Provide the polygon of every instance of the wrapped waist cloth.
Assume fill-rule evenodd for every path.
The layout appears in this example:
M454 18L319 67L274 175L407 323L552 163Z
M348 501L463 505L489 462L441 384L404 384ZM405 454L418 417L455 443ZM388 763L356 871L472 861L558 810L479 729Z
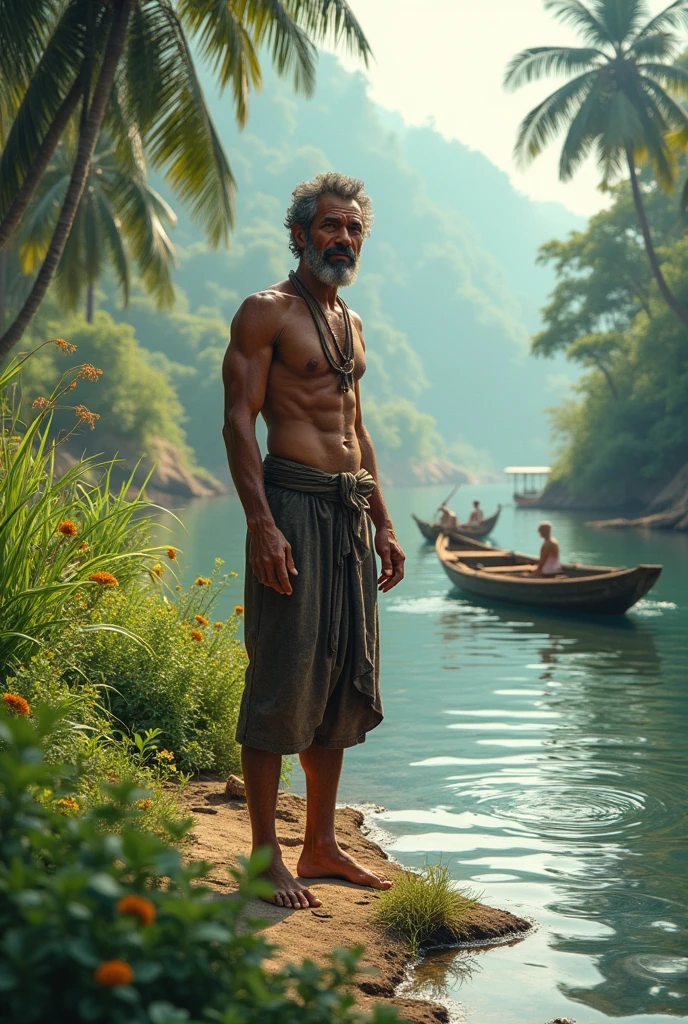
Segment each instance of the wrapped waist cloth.
M376 564L371 542L368 498L376 486L369 472L332 474L292 461L268 455L263 463L266 495L277 526L290 544L298 576L291 578L293 595L285 596L259 583L251 568L251 534L247 535L245 597L245 639L249 662L237 731L238 742L282 754L298 753L312 744L341 748L363 742L367 733L382 721L383 712L379 688L379 655Z

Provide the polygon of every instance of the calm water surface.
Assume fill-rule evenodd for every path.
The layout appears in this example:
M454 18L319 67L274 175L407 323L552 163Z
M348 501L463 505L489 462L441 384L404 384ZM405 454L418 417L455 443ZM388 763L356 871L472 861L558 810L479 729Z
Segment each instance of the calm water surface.
M431 548L424 546L409 513L430 516L444 489L399 489L387 495L407 557L407 580L381 602L385 721L366 743L348 754L340 797L351 802L373 801L388 808L376 817L391 854L409 866L444 858L456 879L480 893L486 901L536 920L540 928L524 942L475 954L452 954L420 971L416 986L454 1001L457 1018L470 1024L542 1024L553 1016L571 1016L580 1024L608 1020L651 1023L688 1014L688 536L596 531L585 527L582 514L553 514L555 531L566 559L607 564L664 563L659 585L633 611L620 619L583 619L477 604L452 590ZM191 506L182 514L190 536L178 538L191 573L208 572L216 555L242 574L244 523L237 499L220 499ZM492 541L506 547L535 551L540 513L507 507ZM481 497L487 515L509 492L496 485L460 491L453 504L465 517L472 497ZM226 595L226 612L241 600L240 581ZM294 790L302 792L301 772L294 770Z

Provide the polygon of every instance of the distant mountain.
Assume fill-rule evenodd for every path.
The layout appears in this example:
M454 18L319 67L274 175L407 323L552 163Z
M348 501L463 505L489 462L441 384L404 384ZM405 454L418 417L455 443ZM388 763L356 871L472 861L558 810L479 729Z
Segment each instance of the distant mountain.
M361 273L346 299L363 317L369 356L364 393L378 443L401 446L398 420L402 414L409 425L403 445L415 445L407 457L453 457L475 469L490 462L498 468L510 461L541 461L548 456L548 430L542 410L560 398L552 379L571 370L566 364L541 363L527 357L529 334L538 327L538 312L552 283L548 271L535 265L537 245L577 227L581 221L557 203L536 203L515 191L507 177L483 156L456 142L448 142L431 127L411 128L370 101L363 75L345 72L331 55L321 56L316 94L309 100L294 96L289 85L268 72L263 92L252 101L248 127L240 134L233 123L230 105L207 89L219 132L227 148L238 184L237 225L229 252L211 252L183 212L174 238L182 253L176 281L184 294L176 313L158 313L141 297L123 317L132 322L143 345L178 364L170 369L189 417L186 430L201 463L215 470L224 459L219 432L221 413L219 364L227 338L227 325L242 297L285 276L292 263L282 222L295 183L322 170L334 168L364 178L375 207L374 233L365 245Z

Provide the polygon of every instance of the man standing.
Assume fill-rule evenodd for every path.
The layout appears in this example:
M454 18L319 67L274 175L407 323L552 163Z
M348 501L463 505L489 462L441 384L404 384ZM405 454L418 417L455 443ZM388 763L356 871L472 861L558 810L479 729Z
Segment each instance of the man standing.
M338 296L339 287L354 283L362 245L372 225L372 206L361 181L336 173L325 173L295 188L285 222L298 266L288 279L246 298L236 314L223 367L225 394L224 436L231 471L248 525L245 597L245 635L249 664L237 731L255 848L268 845L274 854L266 876L275 889L274 903L296 909L319 906L321 901L285 868L276 834L275 815L282 754L299 754L307 784L307 824L297 872L299 878L338 877L382 889L392 884L358 864L336 844L334 814L344 748L358 744L383 718L379 687L377 588L386 593L403 578L404 556L394 532L379 485L374 450L362 420L359 383L366 366L361 319ZM260 413L266 422L268 455L262 463L254 426ZM369 517L375 528L375 548L382 563L378 577L371 542Z

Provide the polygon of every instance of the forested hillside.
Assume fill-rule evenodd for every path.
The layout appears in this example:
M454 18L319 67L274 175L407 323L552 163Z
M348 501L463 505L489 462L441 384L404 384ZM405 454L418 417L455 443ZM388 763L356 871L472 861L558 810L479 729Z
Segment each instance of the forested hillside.
M178 249L178 302L173 312L158 312L148 298L135 297L128 312L107 301L111 313L132 323L143 346L166 357L156 364L170 373L188 415L186 430L200 462L217 472L225 463L220 435L221 403L219 369L232 315L243 296L285 276L292 263L282 222L294 183L333 166L364 178L375 204L376 222L364 252L362 272L346 298L364 318L369 355L366 385L367 417L388 464L440 454L471 468L500 467L506 460L544 457L549 449L544 409L561 395L547 384L557 369L527 359L528 337L552 280L551 272L534 264L539 243L577 224L576 218L557 205L533 203L515 192L505 176L480 155L449 141L430 128L408 130L369 101L363 77L343 71L332 56L322 55L314 99L294 98L288 86L269 76L262 94L253 100L247 130L238 134L225 101L212 99L214 114L238 181L237 224L229 252L209 250L183 213L172 237Z

